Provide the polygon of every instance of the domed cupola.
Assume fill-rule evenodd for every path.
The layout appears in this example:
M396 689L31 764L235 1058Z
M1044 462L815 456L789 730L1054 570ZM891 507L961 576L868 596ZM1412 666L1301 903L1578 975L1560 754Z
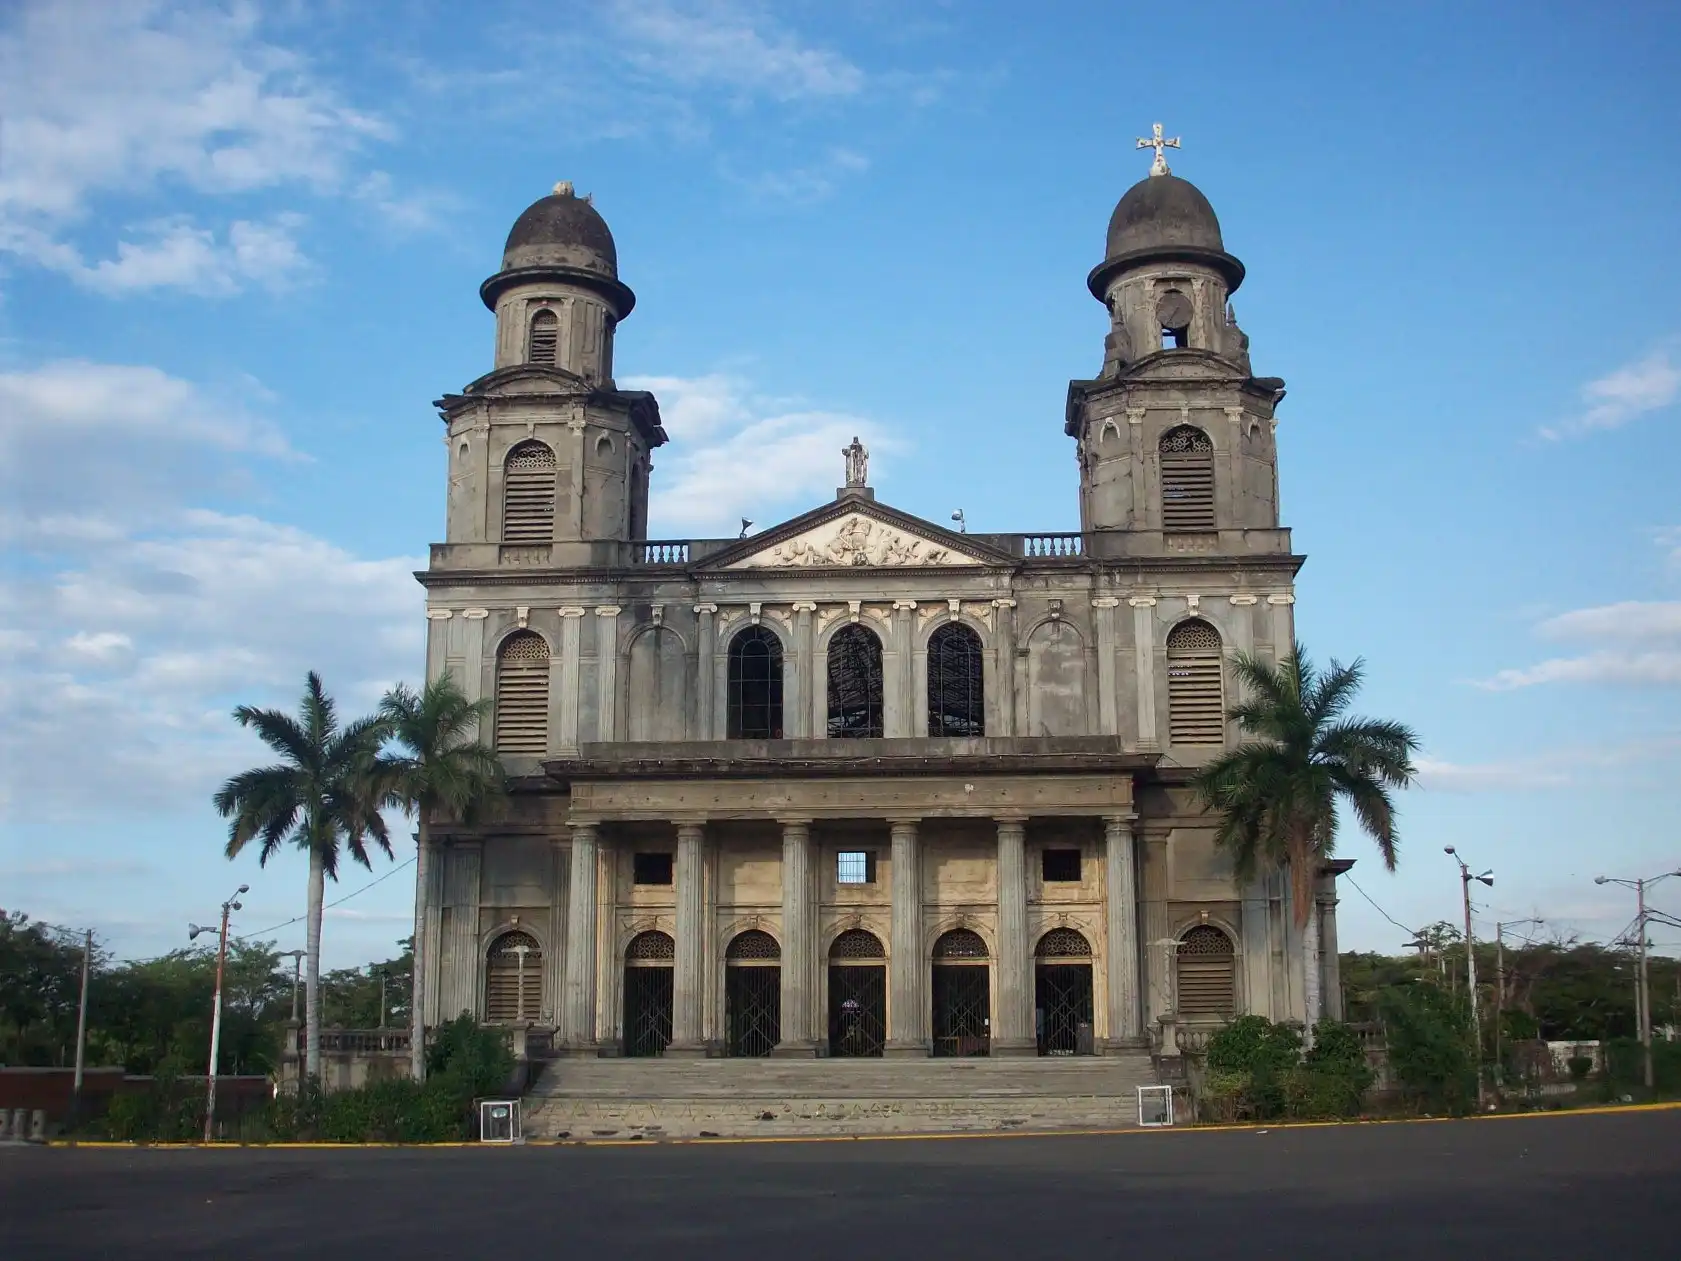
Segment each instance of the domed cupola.
M635 295L618 277L616 245L607 224L588 196L578 197L571 182L563 182L520 214L507 237L500 270L481 285L481 299L498 317L496 368L525 364L557 368L593 384L611 381L614 329L634 309Z
M1087 283L1094 295L1102 299L1115 276L1153 262L1190 262L1211 267L1225 278L1228 294L1238 288L1246 274L1242 262L1225 251L1219 221L1208 199L1195 185L1172 174L1164 164L1126 191L1116 206L1108 224L1105 261L1092 271Z

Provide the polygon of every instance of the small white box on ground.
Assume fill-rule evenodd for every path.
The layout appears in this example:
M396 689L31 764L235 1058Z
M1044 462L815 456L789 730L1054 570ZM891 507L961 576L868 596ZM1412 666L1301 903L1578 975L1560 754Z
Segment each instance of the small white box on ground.
M521 1141L520 1110L519 1100L485 1100L480 1102L480 1142L509 1144Z
M1167 1085L1140 1085L1138 1091L1139 1125L1145 1127L1169 1127L1173 1125L1173 1100L1172 1087Z

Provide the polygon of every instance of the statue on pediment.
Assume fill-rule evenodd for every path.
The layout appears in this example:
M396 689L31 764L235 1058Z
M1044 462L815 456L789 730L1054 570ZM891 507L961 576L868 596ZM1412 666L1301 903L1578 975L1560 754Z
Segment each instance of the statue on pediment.
M845 480L844 485L848 488L861 488L867 486L868 450L860 441L855 435L851 444L841 450L845 460Z

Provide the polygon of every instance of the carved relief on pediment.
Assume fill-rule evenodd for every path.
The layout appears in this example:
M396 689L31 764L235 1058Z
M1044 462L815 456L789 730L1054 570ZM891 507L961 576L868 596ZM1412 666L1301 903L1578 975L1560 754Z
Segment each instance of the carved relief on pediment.
M981 560L940 543L906 532L854 511L733 563L731 569L822 567L899 567L977 565Z

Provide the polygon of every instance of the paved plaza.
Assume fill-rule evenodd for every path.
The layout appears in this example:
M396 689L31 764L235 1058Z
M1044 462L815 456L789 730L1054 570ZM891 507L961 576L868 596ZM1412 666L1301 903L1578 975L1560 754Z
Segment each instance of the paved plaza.
M34 1259L355 1256L418 1258L519 1254L563 1257L879 1259L1091 1257L1252 1258L1608 1258L1673 1247L1676 1175L1681 1169L1681 1111L1457 1122L1059 1137L394 1150L0 1149L0 1233L9 1255Z

